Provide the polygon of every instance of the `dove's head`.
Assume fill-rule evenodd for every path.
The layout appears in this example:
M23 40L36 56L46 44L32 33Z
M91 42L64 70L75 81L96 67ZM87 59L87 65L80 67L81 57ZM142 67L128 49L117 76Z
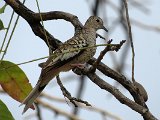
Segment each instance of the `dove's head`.
M104 27L103 22L101 18L96 16L92 16L90 17L89 17L84 26L86 27L95 29L97 31L99 29L103 29L107 32L109 31Z

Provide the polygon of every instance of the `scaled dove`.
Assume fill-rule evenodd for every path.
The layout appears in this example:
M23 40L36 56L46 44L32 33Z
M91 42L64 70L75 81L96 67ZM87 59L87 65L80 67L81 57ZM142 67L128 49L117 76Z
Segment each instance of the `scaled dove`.
M38 81L35 87L34 88L21 104L25 104L25 109L24 107L23 113L27 111L32 105L34 102L34 101L40 94L49 82L52 79L56 76L61 72L64 71L68 71L77 66L78 67L83 64L89 61L94 55L96 51L96 47L90 47L96 45L96 31L99 29L103 29L107 32L108 30L103 26L103 22L101 18L94 16L90 16L92 17L89 17L84 26L82 29L82 31L77 34L70 39L65 42L57 48L54 52L48 59L45 63L44 67L42 68L40 76ZM90 48L84 49L80 49L84 47L88 47ZM76 50L76 51L73 50L77 49Z

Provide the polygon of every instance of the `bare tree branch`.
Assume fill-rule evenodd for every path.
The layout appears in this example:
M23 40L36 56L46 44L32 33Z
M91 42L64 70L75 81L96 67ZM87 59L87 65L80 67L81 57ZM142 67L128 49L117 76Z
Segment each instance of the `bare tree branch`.
M123 75L113 70L100 61L104 58L102 57L105 55L106 51L104 51L104 53L105 54L98 58L99 59L95 67L105 75L111 78L119 83L125 88L127 89L134 99L134 100L135 101L131 100L121 93L118 89L111 85L106 82L98 76L93 72L91 72L88 68L84 68L83 70L78 69L77 72L81 72L81 74L86 75L88 78L102 89L111 93L117 100L126 105L135 111L141 114L145 120L158 120L150 112L147 106L143 97L141 94L140 90L137 90L137 86L136 88L134 84L134 48L133 44L131 27L128 12L127 0L123 0L125 7L126 11L126 15L128 27L128 29L126 23L123 21L125 16L121 15L121 22L125 24L126 30L128 30L128 35L131 43L132 51L132 77L133 83L129 80ZM12 7L14 11L27 21L34 33L36 35L43 39L46 44L47 44L47 39L46 41L45 33L46 33L50 46L52 46L51 50L55 50L61 43L58 39L54 38L46 29L44 33L44 29L40 22L41 21L39 12L38 14L30 10L25 6L18 0L6 0L5 2ZM83 26L80 21L79 21L77 16L73 15L72 14L59 11L53 11L51 12L41 13L43 20L50 20L63 19L72 23L72 24L75 28L75 34L79 33L79 32ZM55 112L56 113L64 115L72 119L79 119L77 116L67 113L56 108L48 104L38 100L39 103L43 106L49 108ZM88 62L90 65L94 65L94 64L97 60L93 58ZM71 99L76 101L78 100L72 98L70 94L68 94ZM123 14L123 7L122 9L121 8Z
M114 46L110 45L112 41L112 39L107 42L108 46L107 45L103 51L102 50L99 56L96 61L90 69L92 72L95 72L96 69L98 64L99 64L105 55L108 51L116 51L117 52L125 42L125 40L123 40L119 43L121 44L113 45Z
M7 0L6 3L10 5L14 10L14 11L26 20L29 24L36 36L38 36L44 40L47 45L47 40L45 35L45 31L48 39L48 41L49 43L52 48L50 49L54 50L62 43L57 39L52 36L46 29L44 32L44 29L40 23L41 20L40 15L39 13L35 13L22 4L19 0ZM52 11L54 12L41 13L43 20L46 20L63 19L72 23L75 27L76 35L81 29L82 25L81 23L76 16L72 15L72 14L59 11Z
M91 104L90 104L86 101L80 100L82 99L78 99L76 98L71 96L71 95L63 85L60 79L59 74L57 77L56 75L57 82L60 87L61 91L62 91L63 95L69 99L71 103L74 103L72 104L76 107L78 107L76 103L77 102L79 102L85 104L87 106L91 106Z
M53 111L56 115L57 114L63 115L74 120L80 120L80 118L78 118L78 117L63 110L60 110L60 109L50 105L51 104L49 104L38 99L37 102L42 106Z
M82 72L83 74L87 75L88 78L102 89L103 89L111 93L117 100L123 104L127 105L129 107L142 115L145 119L146 120L159 120L153 116L148 109L142 106L131 100L122 94L118 89L113 86L109 84L103 80L98 76L94 73L89 72L89 70L87 69L83 69ZM133 87L134 86L133 83L132 83L128 81L125 82L131 83L129 85L130 88L132 84ZM133 91L136 92L136 90Z
M103 114L108 117L112 118L116 120L120 120L122 119L117 116L107 111L102 109L95 106L94 105L89 107L85 105L82 103L77 102L78 107L88 110L94 111L99 113L102 114ZM66 101L65 99L60 98L48 95L49 94L44 93L43 92L41 96L50 100L59 102L64 103L66 103ZM70 101L68 100L67 100L68 103Z
M131 19L131 23L136 26L146 30L157 31L155 32L160 32L160 24L159 26L149 25L142 22L138 21L134 19Z
M101 62L100 62L97 68L99 70L104 74L109 77L118 82L125 88L130 92L136 102L137 103L133 103L133 101L127 98L128 99L124 99L126 98L123 94L118 92L119 93L113 93L118 90L114 87L110 85L101 79L96 75L94 75L96 77L93 77L93 75L95 73L90 73L87 71L86 70L84 74L85 74L89 77L91 81L98 85L100 88L104 89L104 87L106 87L105 90L108 91L118 99L121 103L126 105L130 107L132 109L138 112L145 118L149 120L157 120L149 111L147 105L146 105L144 100L140 94L134 86L135 85L128 80L127 80L125 76L111 69L107 66ZM97 59L93 58L88 63L92 65L93 65L96 60ZM139 107L139 108L136 107L140 106ZM146 112L143 111L146 110ZM110 88L107 88L108 87Z

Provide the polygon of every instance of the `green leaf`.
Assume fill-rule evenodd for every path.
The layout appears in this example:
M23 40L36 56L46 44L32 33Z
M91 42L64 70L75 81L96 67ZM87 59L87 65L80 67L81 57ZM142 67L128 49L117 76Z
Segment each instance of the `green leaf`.
M1 9L0 7L0 14L4 13L5 9L7 5L6 3Z
M0 20L0 30L1 30L5 29L3 23L1 19Z
M0 61L0 84L5 92L6 92L14 99L20 102L22 102L30 92L32 89L32 87L27 77L21 68L20 68L15 64L11 62L7 61Z
M0 100L0 120L14 120L14 119L11 113L8 109L6 105Z

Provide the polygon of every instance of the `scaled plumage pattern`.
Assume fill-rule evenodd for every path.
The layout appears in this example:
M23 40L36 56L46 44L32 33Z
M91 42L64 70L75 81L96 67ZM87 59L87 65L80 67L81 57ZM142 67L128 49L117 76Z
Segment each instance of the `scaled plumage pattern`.
M61 72L64 71L68 71L75 67L75 66L79 64L83 64L89 61L94 55L96 51L96 47L90 47L95 45L96 45L96 31L99 29L103 29L107 32L108 30L103 26L103 22L101 18L94 16L90 16L92 17L89 17L84 26L82 29L82 31L77 34L70 39L65 42L57 48L51 56L47 60L42 68L40 76L38 81L35 87L34 88L21 104L25 104L25 109L24 107L23 113L25 113L31 106L34 102L34 100L38 97L45 87L49 82L52 79ZM84 49L80 49L85 47L89 47L90 48Z

